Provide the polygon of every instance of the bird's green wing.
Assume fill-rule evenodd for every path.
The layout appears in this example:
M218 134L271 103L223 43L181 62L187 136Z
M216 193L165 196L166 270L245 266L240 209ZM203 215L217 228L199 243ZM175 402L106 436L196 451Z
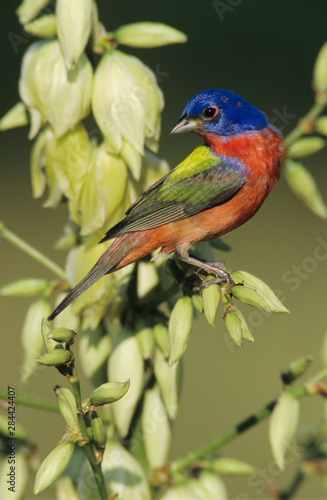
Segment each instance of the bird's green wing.
M239 162L220 158L213 154L207 146L203 145L195 149L191 155L187 158L171 172L165 176L147 190L142 195L129 209L126 213L126 217L119 223L108 231L103 241L128 233L150 229L191 216L204 210L223 203L232 197L242 186L246 181L246 173Z

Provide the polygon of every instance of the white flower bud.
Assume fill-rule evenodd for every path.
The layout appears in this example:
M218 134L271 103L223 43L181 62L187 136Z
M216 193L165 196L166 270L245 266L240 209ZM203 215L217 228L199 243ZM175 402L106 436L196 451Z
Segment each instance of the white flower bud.
M79 222L81 226L81 234L84 236L91 234L96 230L105 227L111 226L120 221L128 207L129 197L126 198L127 186L127 169L125 163L119 156L108 153L103 144L93 150L92 157L85 179L78 202Z
M40 12L49 2L49 0L23 0L16 10L17 15L21 24L25 24L35 18Z
M95 118L104 136L106 145L109 150L115 153L121 153L124 139L138 154L143 155L145 139L150 138L158 139L160 115L164 105L162 93L157 84L155 76L151 70L135 57L123 53L117 50L111 50L104 54L99 64L95 74L92 99L92 107Z
M180 360L172 366L169 366L168 362L159 348L156 348L154 358L154 372L168 415L172 420L176 418L178 409L182 372L182 365Z
M125 380L130 379L130 388L126 395L121 399L112 405L112 409L119 432L122 437L126 436L129 430L129 427L133 417L136 406L143 390L144 374L144 366L143 359L141 354L136 336L126 331L122 331L119 335L113 350L109 358L108 373L108 380Z
M29 138L34 138L43 123L49 122L52 126L56 137L60 137L73 127L89 113L93 74L91 64L84 53L80 59L75 69L68 74L66 70L64 61L58 40L45 40L36 42L29 47L24 56L19 84L19 90L22 100L29 109L31 116L31 126ZM34 78L37 73L38 77Z
M91 32L92 22L92 0L60 0L56 2L56 11L58 36L64 56L67 69L72 71L84 51Z
M131 453L129 453L115 438L110 438L107 442L101 465L108 496L112 498L116 495L120 500L150 500L152 497L149 487L149 483L141 466ZM97 496L97 488L94 477L88 462L85 462L78 479L78 491L80 500L94 500Z
M187 41L186 35L180 31L172 27L162 23L150 22L138 22L122 26L117 29L114 34L115 36L115 40L119 43L133 47L146 48L152 48L177 43L183 43Z
M271 416L269 428L269 440L272 448L272 452L275 460L280 469L284 469L285 463L285 453L293 440L297 429L299 418L299 400L290 392L283 392L280 396Z
M57 30L57 26L56 17L53 13L49 15L45 15L38 18L24 25L24 29L26 32L38 37L43 38L53 37L56 36Z
M145 392L143 407L141 418L141 426L146 456L150 467L154 469L161 467L166 463L171 443L171 427L167 413L160 396L159 388L156 384L153 388L149 389Z
M36 475L34 487L34 494L40 493L50 485L61 473L65 469L69 462L72 456L74 450L74 446L71 442L64 441L51 451L49 455L45 459L42 463Z
M176 363L183 354L186 349L192 327L193 315L193 311L192 302L190 297L185 296L179 299L176 303L169 319L169 332L170 348L169 365L172 366Z
M106 368L106 363L112 347L112 342L109 335L105 334L99 326L96 330L88 329L82 332L78 345L79 352L78 353L78 358L85 376L95 385L100 385L103 381Z
M51 308L48 298L41 297L32 303L29 308L25 319L22 334L22 342L24 353L24 358L22 380L25 381L32 375L38 366L35 360L42 352L44 344L41 332L41 324L42 318L46 317L51 313Z
M11 108L0 120L0 130L2 131L17 127L24 126L28 124L28 120L26 112L26 106L21 102L19 102Z

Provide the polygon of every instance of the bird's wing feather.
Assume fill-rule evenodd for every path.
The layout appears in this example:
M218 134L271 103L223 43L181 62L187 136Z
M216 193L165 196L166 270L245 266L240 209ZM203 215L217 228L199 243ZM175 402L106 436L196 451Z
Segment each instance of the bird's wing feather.
M208 147L203 145L199 147L187 158L171 172L149 188L129 209L126 213L126 217L119 223L108 231L103 241L128 233L150 229L191 216L204 210L223 203L232 197L242 186L246 181L246 172L239 162L220 158L213 154Z

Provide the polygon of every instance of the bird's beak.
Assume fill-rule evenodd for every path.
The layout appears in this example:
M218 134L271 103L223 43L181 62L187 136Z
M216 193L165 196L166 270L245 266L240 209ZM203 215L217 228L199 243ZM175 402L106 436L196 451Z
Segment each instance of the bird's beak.
M190 132L194 131L199 128L199 122L195 120L193 120L186 115L183 115L177 122L173 128L171 132L172 134L175 133L183 133Z

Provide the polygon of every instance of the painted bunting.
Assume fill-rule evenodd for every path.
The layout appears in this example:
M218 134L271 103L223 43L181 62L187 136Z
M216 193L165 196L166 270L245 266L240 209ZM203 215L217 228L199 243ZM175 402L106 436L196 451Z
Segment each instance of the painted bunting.
M198 147L179 165L144 192L127 211L124 219L108 231L101 242L116 238L81 282L77 284L50 315L49 320L53 319L76 298L100 278L138 260L159 248L162 254L174 253L179 259L215 275L215 282L225 281L232 285L230 276L220 263L203 261L189 254L190 246L197 242L210 240L230 232L250 219L258 210L280 177L280 164L285 154L282 137L276 129L268 124L265 114L234 93L218 89L211 89L197 94L188 102L181 117L174 127L172 133L194 132L204 139L204 143Z

